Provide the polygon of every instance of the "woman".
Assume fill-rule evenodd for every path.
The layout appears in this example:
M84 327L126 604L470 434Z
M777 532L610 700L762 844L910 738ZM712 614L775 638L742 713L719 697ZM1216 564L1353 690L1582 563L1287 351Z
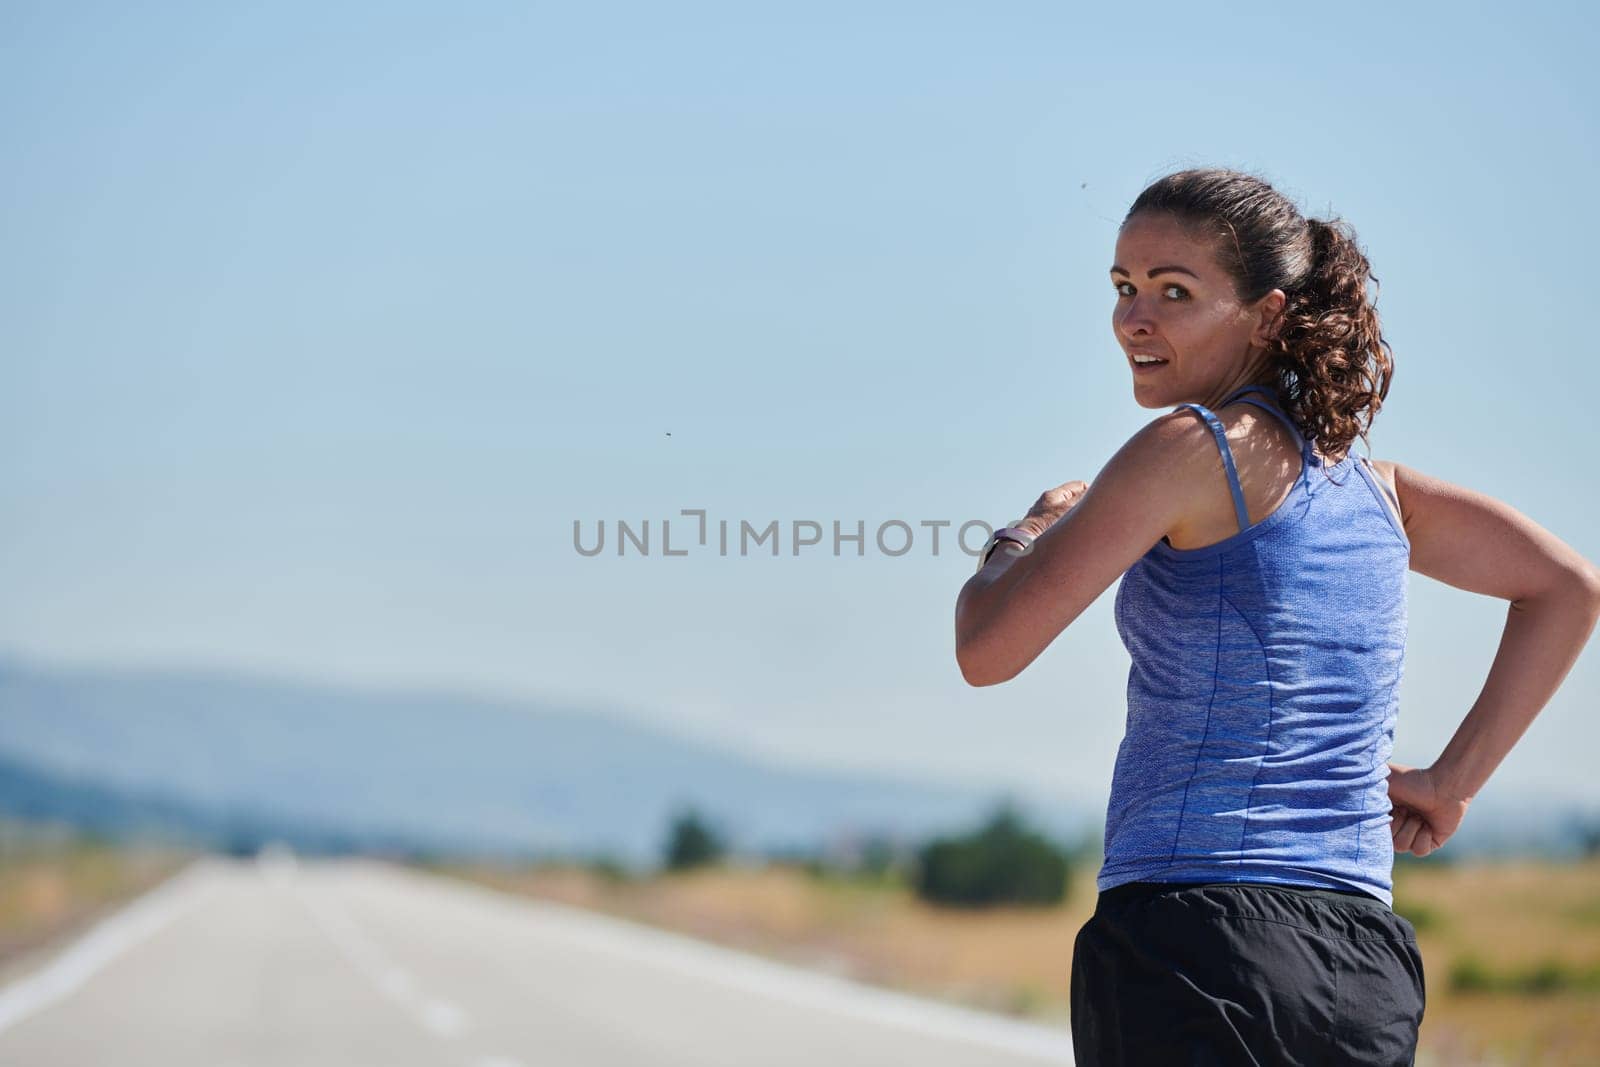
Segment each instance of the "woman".
M1172 408L1130 438L1090 483L1071 481L1042 495L1024 519L998 533L956 603L957 662L970 685L995 685L1019 674L1118 577L1115 622L1131 657L1126 732L1116 756L1096 911L1078 932L1071 969L1072 1027L1079 1064L1410 1064L1426 999L1423 969L1411 924L1391 910L1394 853L1430 854L1456 833L1472 799L1567 674L1600 617L1600 572L1566 544L1505 504L1397 463L1353 455L1387 393L1394 365L1368 292L1369 264L1343 222L1308 219L1266 182L1239 172L1204 168L1167 175L1140 193L1121 226L1115 250L1113 326L1142 408ZM1404 655L1408 571L1512 602L1503 639L1482 693L1435 764L1421 769L1390 763Z

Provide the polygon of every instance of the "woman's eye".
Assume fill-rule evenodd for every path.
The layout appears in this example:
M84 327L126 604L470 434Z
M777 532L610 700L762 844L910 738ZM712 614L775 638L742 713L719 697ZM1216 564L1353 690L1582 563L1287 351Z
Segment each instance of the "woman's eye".
M1177 284L1170 284L1163 287L1163 292L1175 300L1183 300L1188 298L1188 294L1185 288ZM1114 288L1119 296L1134 296L1132 282L1123 282L1114 284Z

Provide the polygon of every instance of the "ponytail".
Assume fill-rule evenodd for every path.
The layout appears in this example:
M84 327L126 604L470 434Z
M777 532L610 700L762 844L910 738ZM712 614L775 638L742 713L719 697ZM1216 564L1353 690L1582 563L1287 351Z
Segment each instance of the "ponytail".
M1323 455L1342 456L1358 436L1366 440L1370 425L1386 397L1393 374L1392 349L1382 335L1380 319L1367 283L1378 284L1348 225L1341 220L1308 219L1307 226L1311 249L1311 266L1303 282L1289 293L1279 330L1268 353L1285 407Z

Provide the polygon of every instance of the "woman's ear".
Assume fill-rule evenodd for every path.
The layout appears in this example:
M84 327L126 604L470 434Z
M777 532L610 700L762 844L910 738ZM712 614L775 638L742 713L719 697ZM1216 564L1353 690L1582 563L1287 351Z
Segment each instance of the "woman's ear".
M1254 344L1264 348L1275 338L1282 324L1282 314L1287 302L1286 294L1280 289L1274 289L1257 301L1257 319L1250 338Z

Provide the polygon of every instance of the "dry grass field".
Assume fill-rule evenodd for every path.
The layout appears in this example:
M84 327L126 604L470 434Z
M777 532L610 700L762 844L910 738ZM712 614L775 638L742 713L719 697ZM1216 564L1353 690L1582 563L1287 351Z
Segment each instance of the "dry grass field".
M1559 864L1532 862L1462 864L1450 867L1421 864L1400 867L1396 873L1396 909L1416 925L1428 983L1428 1007L1423 1029L1423 1046L1445 1063L1600 1064L1600 858L1581 863Z
M901 885L821 878L792 867L723 867L631 880L576 867L450 869L453 873L503 889L594 909L871 982L1046 1021L1066 1022L1070 959L1075 934L1094 907L1093 871L1079 866L1066 904L1057 908L960 911L928 906ZM1600 858L1582 863L1401 863L1396 870L1396 908L1418 927L1429 995L1418 1064L1600 1064Z
M76 840L23 840L0 836L0 976L7 973L34 950L56 943L89 925L94 919L165 879L181 866L186 856L172 851L124 849Z

